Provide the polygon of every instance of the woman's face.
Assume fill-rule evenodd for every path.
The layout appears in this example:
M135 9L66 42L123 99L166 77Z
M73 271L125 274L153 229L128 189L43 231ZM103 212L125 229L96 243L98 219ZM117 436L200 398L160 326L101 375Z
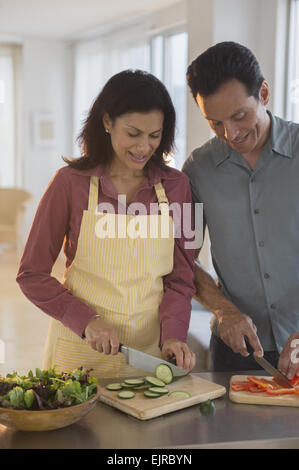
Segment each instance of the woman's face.
M125 114L117 117L113 123L107 113L103 118L103 122L105 129L109 132L114 153L114 158L111 166L115 170L125 171L130 170L138 173L142 171L147 162L148 162L159 146L162 138L164 114L161 110L155 110L145 113L137 112Z

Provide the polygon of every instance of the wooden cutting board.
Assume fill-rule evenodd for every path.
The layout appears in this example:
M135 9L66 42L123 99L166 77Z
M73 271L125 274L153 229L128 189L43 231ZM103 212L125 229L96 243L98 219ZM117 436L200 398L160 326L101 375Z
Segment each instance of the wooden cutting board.
M176 398L165 395L158 398L149 398L145 397L143 391L136 391L135 397L131 399L121 399L117 397L118 392L108 390L104 387L100 387L100 401L118 409L127 414L135 417L141 420L146 420L178 410L203 402L209 399L215 399L225 394L226 390L224 386L218 385L191 374L172 382L166 386L169 391L185 391L192 395L188 398ZM111 382L111 383L120 381L118 378Z
M235 375L231 377L230 384L229 396L230 400L237 403L254 404L286 406L292 406L294 407L299 406L299 396L287 395L275 396L271 396L265 393L253 393L246 391L236 392L231 389L231 383L235 381L247 381L247 375ZM269 376L260 377L269 380Z

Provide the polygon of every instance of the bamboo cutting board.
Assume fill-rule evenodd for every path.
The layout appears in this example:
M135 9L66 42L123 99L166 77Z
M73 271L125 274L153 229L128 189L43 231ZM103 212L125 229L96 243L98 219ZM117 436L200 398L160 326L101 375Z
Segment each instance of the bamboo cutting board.
M146 420L194 405L205 401L209 399L215 399L225 394L226 390L224 386L218 385L196 376L190 374L177 380L166 386L169 392L176 391L185 391L192 395L188 398L177 398L166 395L155 398L149 398L145 397L143 391L136 391L135 397L127 400L118 398L116 391L109 391L104 387L100 387L100 401L118 409L127 414L135 417L141 420ZM119 382L118 378L113 382Z
M281 406L288 406L299 407L299 396L290 395L272 396L265 393L253 393L246 391L236 392L231 389L231 383L235 381L247 381L247 375L236 375L231 377L230 384L229 396L230 400L237 403L252 404L272 405ZM259 376L257 377L262 378L268 379L272 377L266 376L261 377Z

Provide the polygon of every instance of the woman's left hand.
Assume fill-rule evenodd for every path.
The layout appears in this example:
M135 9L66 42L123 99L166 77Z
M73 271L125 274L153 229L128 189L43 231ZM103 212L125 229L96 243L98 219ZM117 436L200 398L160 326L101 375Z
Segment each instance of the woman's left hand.
M187 345L187 344L180 341L172 338L165 341L162 347L162 358L167 361L168 361L174 357L176 358L176 364L177 366L189 371L194 368L196 362L196 358L195 353L193 353Z

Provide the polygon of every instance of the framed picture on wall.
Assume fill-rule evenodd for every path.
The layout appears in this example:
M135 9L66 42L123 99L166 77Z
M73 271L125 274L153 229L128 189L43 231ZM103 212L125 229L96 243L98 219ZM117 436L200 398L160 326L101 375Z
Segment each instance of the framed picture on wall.
M32 112L32 139L33 147L38 148L50 148L55 147L57 139L57 135L56 122L55 116L53 112Z

